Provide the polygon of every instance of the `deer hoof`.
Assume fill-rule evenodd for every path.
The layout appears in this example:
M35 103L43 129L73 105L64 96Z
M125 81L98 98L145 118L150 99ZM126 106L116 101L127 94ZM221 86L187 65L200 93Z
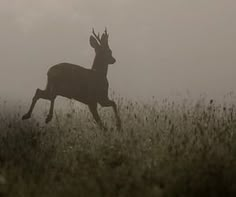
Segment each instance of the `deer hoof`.
M104 132L108 131L108 128L106 127L101 128L104 130L102 131L106 131Z
M104 131L107 131L108 130L106 126L102 125L100 125L100 129Z
M121 125L118 125L117 128L118 131L122 131L122 129Z
M47 116L46 120L45 121L46 125L47 124L52 120L52 116Z
M31 116L31 115L27 113L28 114L25 114L22 118L22 120L25 120L30 118Z
M118 121L116 125L118 130L122 130L121 121Z

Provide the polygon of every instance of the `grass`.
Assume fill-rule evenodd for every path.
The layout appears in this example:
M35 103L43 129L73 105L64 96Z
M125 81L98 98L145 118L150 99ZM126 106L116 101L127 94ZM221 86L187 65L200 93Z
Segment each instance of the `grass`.
M181 104L166 100L156 102L155 98L150 103L140 103L119 98L118 103L123 125L123 131L116 131L114 115L111 110L100 110L101 118L106 121L108 131L99 130L95 124L89 112L85 109L77 109L76 104L72 103L70 109L57 111L52 124L46 125L39 119L35 117L28 121L21 121L21 112L8 112L1 104L0 129L0 196L18 197L77 196L85 197L90 196L103 197L122 196L182 196L234 196L236 192L236 106L230 103L218 104L214 101L203 98L197 101L184 100Z

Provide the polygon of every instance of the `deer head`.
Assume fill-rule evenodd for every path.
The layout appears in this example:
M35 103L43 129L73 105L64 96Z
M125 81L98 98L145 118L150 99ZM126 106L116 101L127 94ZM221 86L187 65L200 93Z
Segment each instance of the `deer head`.
M99 60L99 63L104 65L113 64L117 61L115 59L112 55L112 51L109 46L108 42L109 34L108 35L107 30L106 28L103 34L102 33L101 39L99 34L98 32L97 36L93 28L92 34L93 33L94 34L90 36L90 43L91 47L95 49L96 56L95 59Z

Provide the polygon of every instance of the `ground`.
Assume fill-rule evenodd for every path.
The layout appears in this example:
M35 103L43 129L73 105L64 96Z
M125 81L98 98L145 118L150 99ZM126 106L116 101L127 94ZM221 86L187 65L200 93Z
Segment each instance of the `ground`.
M186 100L179 102L173 102L166 99L161 101L153 99L149 102L137 102L122 98L116 98L123 123L123 130L119 131L115 127L115 117L110 109L100 109L101 117L109 129L106 131L100 130L94 122L90 113L86 108L80 109L72 103L70 108L66 110L56 110L53 122L47 125L35 115L30 121L22 121L20 116L24 113L19 110L8 112L5 103L1 104L1 108L0 125L0 196L22 196L27 197L38 196L42 197L53 196L94 196L98 197L125 196L226 196L234 196L236 191L236 106L231 103L217 103L213 100L202 98L196 101ZM47 117L43 112L42 116Z

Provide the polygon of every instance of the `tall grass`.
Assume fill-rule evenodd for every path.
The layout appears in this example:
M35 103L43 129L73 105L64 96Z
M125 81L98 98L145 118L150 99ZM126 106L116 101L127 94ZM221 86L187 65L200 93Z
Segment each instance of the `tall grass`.
M56 111L53 123L46 125L36 117L23 123L20 119L21 113L2 110L0 118L0 196L20 197L45 196L94 196L98 197L125 196L225 196L235 196L236 188L236 107L232 104L218 104L211 100L201 99L196 102L186 100L180 104L166 100L160 101L154 100L148 103L139 103L119 98L118 103L123 125L123 131L116 130L114 116L111 110L100 110L101 116L109 129L104 131L98 129L89 112L85 109L78 110L73 103L70 109L66 111Z

